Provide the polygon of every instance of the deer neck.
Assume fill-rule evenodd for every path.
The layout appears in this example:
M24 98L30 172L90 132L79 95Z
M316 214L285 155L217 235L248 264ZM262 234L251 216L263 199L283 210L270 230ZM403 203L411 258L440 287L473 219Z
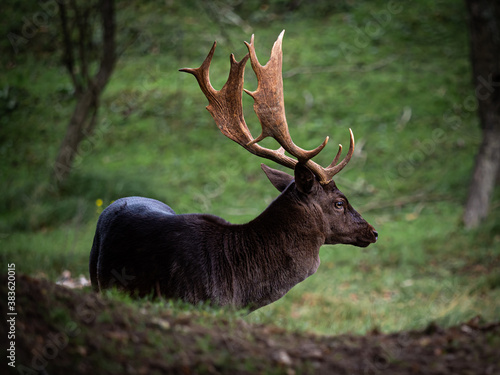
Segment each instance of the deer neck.
M323 236L322 226L319 212L317 212L316 206L312 204L306 204L302 202L292 194L288 194L284 193L279 196L256 218L248 224L250 228L259 230L261 233L265 233L270 237L276 236L285 240L284 242L309 241L317 236Z
M239 226L233 233L232 245L227 253L234 272L238 274L237 280L239 285L235 285L235 303L244 305L249 301L256 308L266 305L280 298L285 294L295 285L314 273L320 265L319 250L325 239L319 227L317 215L311 214L311 209L282 194L259 216L247 224Z

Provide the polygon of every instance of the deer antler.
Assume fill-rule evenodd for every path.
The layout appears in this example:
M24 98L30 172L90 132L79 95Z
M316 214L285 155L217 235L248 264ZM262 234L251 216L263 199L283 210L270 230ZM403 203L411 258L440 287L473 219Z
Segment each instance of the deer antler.
M243 90L254 99L254 110L258 117L262 127L262 134L250 143L256 143L269 136L273 137L287 151L299 160L304 162L316 156L326 145L328 141L328 136L323 143L315 149L311 151L304 150L294 144L290 136L285 115L282 74L282 42L284 31L282 31L273 46L270 59L266 65L262 66L259 62L255 52L254 39L254 35L252 35L250 44L245 42L249 52L252 67L257 77L258 83L258 87L256 91L252 92Z
M286 156L283 148L276 150L271 150L252 143L253 138L247 126L243 116L242 105L242 94L244 78L243 77L245 65L249 57L248 53L240 62L236 61L232 53L230 57L230 71L228 79L226 83L221 90L215 90L210 83L209 74L209 69L216 45L216 41L207 57L199 68L189 68L179 69L181 71L193 74L196 78L202 91L205 95L209 102L207 109L211 114L220 130L224 135L242 146L249 151L258 156L272 160L280 164L293 169L296 162L293 158Z
M328 168L324 168L310 159L315 156L327 145L328 138L314 150L305 150L295 145L290 136L286 120L283 97L282 66L282 44L284 30L279 36L273 47L270 60L265 66L259 64L255 51L253 34L250 43L245 43L249 52L240 62L236 61L232 53L230 57L230 73L227 81L221 90L217 91L212 87L209 77L209 68L216 46L215 42L207 57L200 67L195 69L185 68L180 70L194 75L209 102L208 109L222 133L254 154L274 161L282 165L293 169L298 161L285 155L285 150L304 164L315 174L321 184L327 184L332 180L333 176L342 170L349 161L353 153L354 147L354 137L350 129L350 145L348 153L344 159L337 165L342 149L341 144L336 156ZM258 87L256 91L252 92L245 90L254 100L254 110L262 126L262 134L254 140L244 120L242 109L242 97L244 68L249 57L251 61L252 67L258 79ZM261 147L256 143L269 136L273 137L281 146L277 151Z

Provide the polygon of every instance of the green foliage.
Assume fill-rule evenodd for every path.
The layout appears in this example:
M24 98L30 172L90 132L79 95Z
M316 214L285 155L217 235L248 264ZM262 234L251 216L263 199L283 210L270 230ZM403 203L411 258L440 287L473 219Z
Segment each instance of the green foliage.
M178 72L178 68L200 66L214 39L219 42L211 69L213 87L221 88L228 74L228 55L233 51L239 61L246 52L243 42L255 31L258 57L264 62L279 31L286 29L284 44L284 84L288 123L295 142L306 148L314 148L329 134L332 142L316 161L327 166L339 143L347 143L349 126L354 130L358 148L348 168L335 181L380 234L379 242L364 250L347 246L324 247L321 252L322 264L316 274L299 285L281 300L246 317L252 322L273 322L289 328L323 333L364 332L377 327L385 331L425 327L431 320L449 325L481 314L487 321L500 317L500 291L497 271L500 264L499 193L495 195L490 217L479 230L465 233L459 224L474 159L481 135L474 110L463 3L448 0L401 3L378 1L313 2L255 1L188 2L118 1L117 16L120 45L127 45L102 100L97 131L81 144L70 180L58 190L48 178L74 103L67 74L59 63L56 15L49 17L47 27L20 45L17 55L6 40L1 43L0 98L0 228L1 264L15 262L17 271L56 279L64 269L87 275L87 262L97 218L104 207L121 196L139 195L160 199L179 212L209 212L238 224L253 219L278 194L259 169L260 161L222 136L205 110L206 102L193 77ZM5 6L10 21L1 26L3 35L12 32L22 33L24 19L33 20L39 7ZM244 97L246 120L254 136L260 131L249 97ZM248 66L245 87L255 89L256 81ZM194 307L175 304L172 309L188 310Z

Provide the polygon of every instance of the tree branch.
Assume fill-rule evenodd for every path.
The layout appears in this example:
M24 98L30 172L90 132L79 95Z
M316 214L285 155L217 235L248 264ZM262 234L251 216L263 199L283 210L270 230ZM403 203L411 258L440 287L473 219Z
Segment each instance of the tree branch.
M75 63L72 46L71 35L71 30L69 29L68 22L67 11L65 2L58 2L62 33L63 37L63 42L64 50L62 60L64 65L67 69L73 83L77 97L81 93L82 89L81 85L76 75L75 68Z
M114 0L100 0L100 7L103 29L103 41L102 54L99 69L95 77L94 82L97 90L100 91L105 87L113 71L117 59L115 38L116 28L115 19Z
M89 83L88 68L88 61L86 51L86 28L88 27L87 22L88 12L88 8L83 7L83 14L80 10L75 0L71 0L71 4L75 13L75 19L78 32L77 41L78 54L79 58L81 73L81 81L85 82L88 86Z

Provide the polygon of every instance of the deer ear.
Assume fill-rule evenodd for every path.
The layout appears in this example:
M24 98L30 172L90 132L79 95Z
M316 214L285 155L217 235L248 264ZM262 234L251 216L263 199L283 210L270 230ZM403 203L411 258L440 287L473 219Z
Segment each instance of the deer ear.
M284 172L271 168L264 164L260 164L262 169L268 178L275 188L277 188L280 192L284 191L287 186L292 182L294 178L290 175Z
M298 190L302 193L307 194L311 192L315 181L315 177L313 173L303 164L299 162L295 167L295 183Z

